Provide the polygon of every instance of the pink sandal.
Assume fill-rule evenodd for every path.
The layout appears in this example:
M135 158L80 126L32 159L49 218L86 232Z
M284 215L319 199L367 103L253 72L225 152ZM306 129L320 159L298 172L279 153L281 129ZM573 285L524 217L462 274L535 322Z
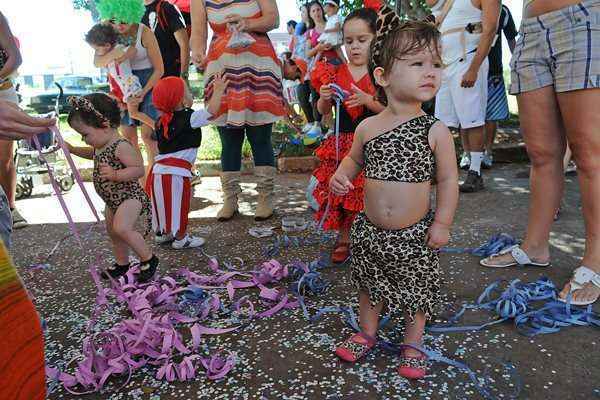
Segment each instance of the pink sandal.
M375 338L361 332L355 334L345 341L339 346L336 349L335 354L341 359L348 362L355 362L370 352L377 342Z
M403 351L400 363L398 370L399 375L405 378L413 380L419 380L424 378L427 372L428 364L427 358L424 353L417 357L413 357L405 356Z

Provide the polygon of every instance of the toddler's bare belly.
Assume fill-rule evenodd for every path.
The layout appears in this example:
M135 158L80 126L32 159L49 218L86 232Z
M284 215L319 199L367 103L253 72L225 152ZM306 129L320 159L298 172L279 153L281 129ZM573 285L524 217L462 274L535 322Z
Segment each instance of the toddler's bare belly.
M371 223L382 228L393 230L404 228L413 225L424 217L430 209L430 190L431 186L429 182L415 183L380 181L376 180L366 179L365 188L365 198L364 207L365 213Z

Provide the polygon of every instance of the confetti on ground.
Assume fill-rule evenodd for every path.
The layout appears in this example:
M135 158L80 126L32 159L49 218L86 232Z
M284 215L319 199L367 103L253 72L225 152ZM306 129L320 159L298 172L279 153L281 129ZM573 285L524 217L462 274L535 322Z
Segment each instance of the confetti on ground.
M184 382L157 381L155 366L142 367L133 374L129 383L118 392L113 389L125 383L125 378L111 380L104 391L82 397L86 399L266 399L481 399L477 390L461 371L435 363L424 382L412 383L398 376L396 357L379 349L355 365L341 364L332 353L334 347L352 332L337 314L329 314L313 323L307 323L300 309L282 310L274 317L255 321L239 331L208 337L205 343L209 349L228 349L236 354L237 365L222 381L211 381L200 371L196 380ZM480 376L488 375L496 382L498 399L506 399L514 390L499 366L503 362L513 362L523 382L522 399L581 399L600 398L597 378L600 374L598 330L582 327L540 337L528 338L517 334L509 322L488 331L425 335L424 346L466 363ZM64 242L49 261L51 268L28 271L27 266L39 262L39 254L49 254L58 240L69 234L66 223L37 225L15 232L13 255L23 278L46 325L46 356L49 364L65 369L67 362L80 357L81 347L95 302L96 289L86 269L91 261L69 240ZM568 178L566 194L567 208L552 235L553 267L546 269L518 269L490 270L479 268L476 257L465 254L442 255L443 277L443 294L449 306L437 321L441 323L465 302L473 301L487 285L499 279L534 281L544 274L558 284L567 280L582 253L583 233L576 181ZM521 238L527 207L527 180L513 178L524 166L500 166L486 176L489 190L462 198L450 246L474 248L488 240L494 233L506 232ZM210 272L203 252L232 263L250 269L266 259L264 249L274 238L255 239L246 233L256 225L250 215L243 215L228 223L216 223L213 218L197 217L190 219L191 231L207 237L206 249L178 252L166 246L153 248L161 258L161 274L173 274L184 266L199 274ZM278 190L278 219L268 221L266 226L278 225L281 217L288 215L310 218L304 191L309 175L280 175ZM323 277L332 284L322 296L309 297L311 309L328 306L356 306L356 297L346 266L323 270ZM218 178L204 178L192 202L192 211L209 214L218 209ZM280 247L277 259L284 263L315 259L334 242L293 247ZM103 313L97 322L97 330L110 329L128 313L124 306L115 305L113 311ZM36 218L29 210L46 210L57 201L51 196L27 200L24 215L34 223ZM85 243L102 249L101 255L108 265L110 249L102 229L94 229ZM463 324L477 323L490 317L486 311L465 313ZM241 199L241 210L252 210L256 197L245 189ZM58 386L49 399L78 399ZM399 340L402 330L402 320L385 332ZM66 194L67 201L76 201L77 190ZM288 235L308 237L308 231ZM81 232L90 224L77 223ZM507 201L511 203L511 213L506 212Z

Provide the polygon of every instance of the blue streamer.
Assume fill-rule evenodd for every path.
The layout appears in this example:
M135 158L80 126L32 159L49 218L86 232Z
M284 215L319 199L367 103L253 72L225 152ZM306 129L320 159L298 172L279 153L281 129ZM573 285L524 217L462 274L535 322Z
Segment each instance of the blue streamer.
M519 241L507 234L503 233L492 236L488 242L476 248L451 248L445 247L441 249L441 252L458 254L465 253L481 257L488 257L498 253L514 245L519 244Z
M488 286L479 297L475 303L466 303L447 323L428 327L428 332L439 333L477 331L483 330L489 327L512 319L518 331L526 336L555 333L565 327L576 326L595 326L600 327L600 315L593 312L591 305L585 309L574 307L567 303L556 301L557 288L548 278L543 277L533 283L525 284L517 280L512 281L506 289L496 298L491 297L499 290L501 281L495 282ZM463 315L467 309L483 309L496 313L497 319L478 325L454 326ZM531 303L538 301L547 301L541 308L535 309Z

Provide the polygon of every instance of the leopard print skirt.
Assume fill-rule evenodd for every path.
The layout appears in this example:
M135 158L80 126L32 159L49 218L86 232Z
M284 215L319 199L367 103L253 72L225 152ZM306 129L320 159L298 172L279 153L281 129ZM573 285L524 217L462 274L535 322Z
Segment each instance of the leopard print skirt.
M423 219L411 226L397 230L389 230L378 227L371 223L363 212L358 214L351 228L351 250L352 254L351 271L351 280L358 289L368 294L372 305L384 301L391 313L406 312L412 320L417 312L423 312L428 320L435 315L441 303L440 288L439 251L428 247L425 242L425 236L433 221L433 213L429 212Z

